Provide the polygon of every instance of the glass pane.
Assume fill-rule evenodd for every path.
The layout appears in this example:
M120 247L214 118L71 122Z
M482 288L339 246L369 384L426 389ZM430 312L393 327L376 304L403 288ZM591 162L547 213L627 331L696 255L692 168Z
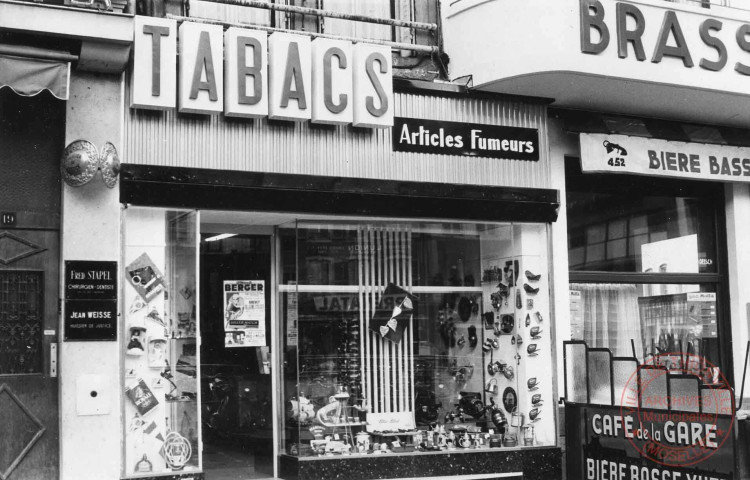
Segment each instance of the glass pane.
M571 285L571 323L576 336L585 341L591 347L601 347L610 349L615 357L636 357L642 364L656 364L672 371L689 373L699 376L707 383L714 383L715 372L710 369L714 366L719 366L716 294L714 285L580 283Z
M43 314L42 310L44 293L43 286L42 272L31 272L15 270L0 270L0 374L24 374L41 372L42 366L42 348Z
M612 405L612 380L611 376L612 356L609 351L603 351L589 350L587 367L588 371L589 387L590 403L605 405Z
M712 203L700 198L672 197L653 195L635 196L626 192L609 191L601 192L570 189L568 193L568 240L569 250L574 253L570 256L570 270L585 271L696 273L715 272L717 259L714 235L715 227Z
M196 277L196 257L197 229L195 213L130 207L124 213L124 246L123 317L123 347L124 435L125 461L123 467L126 476L135 475L199 471L201 459L198 370L199 360L196 343L199 324L196 303L198 296Z
M274 465L273 446L273 412L271 370L271 333L272 323L271 294L271 234L232 234L227 238L223 232L248 231L249 227L239 228L235 225L204 222L201 227L200 272L201 296L201 349L203 436L203 467L207 477L230 478L273 478ZM203 218L208 222L212 214L206 213Z
M637 384L635 376L637 372L638 365L635 359L614 358L613 361L613 374L614 396L615 405L622 406L636 406L638 400L637 393Z
M667 401L668 397L667 385L668 377L664 369L643 367L637 370L640 378L639 383L641 390L641 395L640 408L664 410L668 409Z
M565 377L567 380L565 396L568 401L579 403L588 403L587 371L586 367L588 364L587 360L586 345L579 343L565 344L565 360L566 368Z
M415 223L298 223L295 233L297 252L290 252L292 229L280 229L282 283L280 297L285 347L284 396L287 404L281 450L295 456L326 456L344 454L370 455L377 449L399 452L424 452L433 450L555 444L552 382L537 373L551 369L551 344L548 334L549 298L546 225Z

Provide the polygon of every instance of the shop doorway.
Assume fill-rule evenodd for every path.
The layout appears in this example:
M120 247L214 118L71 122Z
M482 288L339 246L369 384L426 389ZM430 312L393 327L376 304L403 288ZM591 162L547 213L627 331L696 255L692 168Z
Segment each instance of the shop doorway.
M203 222L201 229L200 271L201 365L201 395L203 450L203 465L206 478L213 480L229 480L270 478L274 476L272 379L270 358L271 333L272 237L268 232L231 234L219 224Z
M46 92L30 98L18 96L11 89L1 89L0 94L0 148L3 174L0 183L0 344L0 477L15 480L58 477L59 441L58 390L56 359L58 316L60 239L60 185L59 160L64 140L65 118L65 103Z

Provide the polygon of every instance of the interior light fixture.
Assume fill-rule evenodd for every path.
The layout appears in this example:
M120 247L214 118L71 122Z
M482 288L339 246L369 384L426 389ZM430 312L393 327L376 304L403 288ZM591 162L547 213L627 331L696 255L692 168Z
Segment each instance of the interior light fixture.
M203 241L208 242L216 241L231 237L235 236L238 234L228 233L224 233L222 234L217 235L204 239L206 240Z

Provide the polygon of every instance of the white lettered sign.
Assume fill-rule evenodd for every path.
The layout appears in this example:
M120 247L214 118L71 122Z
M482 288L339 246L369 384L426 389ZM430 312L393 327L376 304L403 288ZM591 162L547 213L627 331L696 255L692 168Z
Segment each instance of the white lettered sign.
M225 100L224 111L225 115L235 117L264 117L268 115L267 36L265 32L256 31L231 27L225 33Z
M312 80L313 101L312 106L312 119L313 123L334 124L345 124L352 123L353 117L353 106L352 102L353 86L352 71L353 67L352 54L352 46L350 42L319 38L312 42L312 50L313 62L318 68L313 69Z
M269 87L270 93L269 118L280 120L309 120L311 116L311 41L309 37L285 33L275 32L269 36Z
M392 59L389 47L366 44L355 44L354 49L354 95L355 99L353 125L359 127L385 127L393 125L393 110Z
M224 110L223 97L223 30L221 26L183 22L179 29L179 46L180 50L179 73L179 111L187 113L220 113Z
M176 104L176 64L175 60L177 44L177 24L175 20L148 17L136 16L134 20L135 27L133 64L131 80L131 95L130 108L163 109L173 109Z
M168 109L178 108L180 112L259 118L266 117L277 120L303 121L328 124L352 124L358 127L385 128L393 126L394 109L391 48L384 46L320 38L313 41L308 36L277 31L269 36L263 31L232 27L224 33L221 26L183 21L179 28L174 20L138 16L135 20L135 38L131 108ZM174 67L179 37L179 68Z

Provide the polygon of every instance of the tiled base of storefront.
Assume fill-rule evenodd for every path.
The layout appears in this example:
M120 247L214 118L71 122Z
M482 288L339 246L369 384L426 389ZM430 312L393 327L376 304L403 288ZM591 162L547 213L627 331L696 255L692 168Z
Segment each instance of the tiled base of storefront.
M540 447L514 450L505 449L444 453L372 455L364 457L300 458L283 455L280 462L280 477L287 480L351 479L364 480L430 478L450 477L489 480L496 478L508 479L543 480L562 478L561 449L557 447Z

